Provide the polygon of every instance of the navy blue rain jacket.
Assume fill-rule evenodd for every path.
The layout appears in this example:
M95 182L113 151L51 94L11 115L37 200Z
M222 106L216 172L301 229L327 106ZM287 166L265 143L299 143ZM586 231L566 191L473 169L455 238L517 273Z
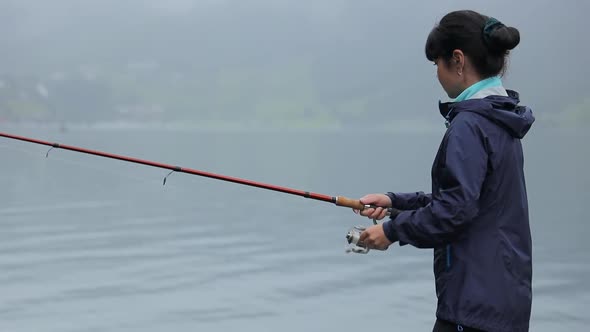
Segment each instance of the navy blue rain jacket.
M528 331L532 298L531 284L532 274L531 240L521 141L535 120L530 108L519 105L518 92L508 90L508 96L497 96L440 104L441 113L450 122L432 166L432 194L417 193L388 193L394 207L402 211L383 224L386 236L391 240L421 248L434 248L434 270L438 303L436 317L462 325L487 331L510 332Z

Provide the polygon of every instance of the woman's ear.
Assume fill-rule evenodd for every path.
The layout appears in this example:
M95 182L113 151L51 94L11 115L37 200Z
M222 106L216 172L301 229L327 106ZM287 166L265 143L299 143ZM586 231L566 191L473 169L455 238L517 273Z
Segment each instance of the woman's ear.
M452 56L452 63L456 69L458 75L461 76L463 72L463 69L465 65L465 58L464 54L461 50L457 49L453 51Z

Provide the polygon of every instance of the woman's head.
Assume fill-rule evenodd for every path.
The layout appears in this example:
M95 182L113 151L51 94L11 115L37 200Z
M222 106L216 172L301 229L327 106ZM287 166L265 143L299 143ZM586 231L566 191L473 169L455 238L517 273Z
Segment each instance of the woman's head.
M455 97L463 90L473 83L486 78L501 75L505 72L506 60L510 50L516 47L520 41L519 31L515 28L506 26L497 20L473 11L465 10L448 13L442 18L439 24L432 29L426 41L425 50L427 59L435 62L438 67L439 80L450 97Z

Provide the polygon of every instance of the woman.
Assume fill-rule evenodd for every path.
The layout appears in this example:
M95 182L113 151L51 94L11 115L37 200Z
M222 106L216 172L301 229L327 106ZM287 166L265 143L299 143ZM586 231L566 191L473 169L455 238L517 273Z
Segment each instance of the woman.
M439 104L440 111L446 120L447 129L432 167L432 192L370 194L359 199L364 203L380 207L365 209L359 213L372 219L383 219L387 213L382 207L392 207L402 211L383 223L370 227L361 234L361 240L372 249L386 250L392 243L409 244L419 248L434 248L434 270L438 303L434 331L528 331L532 299L531 284L532 275L531 242L521 140L535 121L530 109L519 105L518 93L503 88L500 76L504 73L508 52L519 44L520 37L517 29L506 26L497 20L472 11L458 11L447 14L429 34L425 47L426 57L437 66L438 80L453 102Z

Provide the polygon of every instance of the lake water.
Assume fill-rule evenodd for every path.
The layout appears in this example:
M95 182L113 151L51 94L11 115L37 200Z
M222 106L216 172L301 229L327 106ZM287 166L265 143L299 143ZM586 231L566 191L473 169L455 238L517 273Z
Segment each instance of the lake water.
M179 173L169 175L165 186L161 185L165 170L56 149L45 158L48 147L0 138L2 156L0 179L0 331L296 331L356 331L361 330L430 331L434 322L435 300L431 250L393 246L387 251L358 255L344 253L344 236L350 227L371 222L352 213L349 209L290 195ZM356 198L371 192L428 190L430 166L444 129L419 132L326 131L277 131L273 132L138 130L71 130L64 133L49 129L0 128L11 133L142 158L314 192ZM534 253L534 297L531 331L583 331L590 323L587 306L590 302L590 227L584 209L590 200L588 133L534 128L524 142Z

